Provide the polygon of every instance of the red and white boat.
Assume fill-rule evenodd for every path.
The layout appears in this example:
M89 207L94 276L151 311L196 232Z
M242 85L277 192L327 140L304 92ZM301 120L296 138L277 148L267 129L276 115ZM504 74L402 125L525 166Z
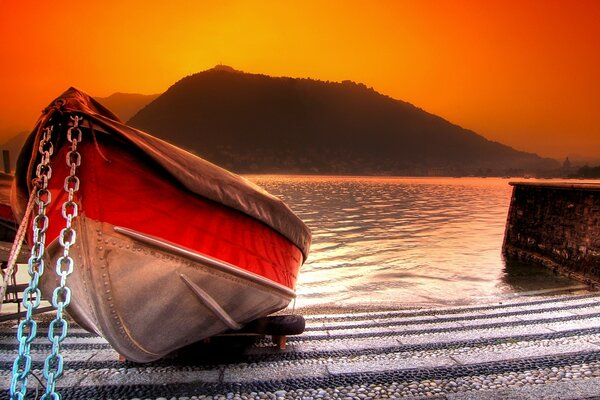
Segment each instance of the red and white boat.
M48 186L52 198L46 212L49 220L46 242L47 269L40 281L43 296L50 297L59 280L52 267L62 252L58 237L65 223L61 210L68 196L63 188L65 178L71 173L65 161L71 146L65 137L73 116L81 117L82 140L76 147L82 158L76 174L81 184L74 197L78 205L78 215L73 221L77 239L70 251L76 265L66 284L72 289L72 299L67 311L79 325L104 337L125 358L138 362L148 362L162 357L176 349L231 329L237 329L248 322L285 308L295 296L295 284L299 269L308 255L311 237L309 229L284 203L252 183L172 145L121 123L115 115L86 94L72 87L46 108L19 156L12 196L13 209L20 221L24 216L36 169L41 157L38 151L44 127L53 126L52 140L54 151L51 160L52 174Z
M11 188L13 180L13 176L5 173L0 173L0 242L13 242L18 226L11 208L10 198ZM6 258L2 258L2 261L6 261Z

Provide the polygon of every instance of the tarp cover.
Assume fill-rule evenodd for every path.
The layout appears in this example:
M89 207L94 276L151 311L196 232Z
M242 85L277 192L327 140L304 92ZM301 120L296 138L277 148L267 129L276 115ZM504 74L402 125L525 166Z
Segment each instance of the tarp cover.
M36 160L40 129L54 112L76 113L91 121L95 128L112 135L117 135L126 142L144 152L167 171L190 191L206 198L242 212L264 223L279 232L297 246L307 259L311 240L311 233L307 226L280 200L251 182L188 152L150 135L121 123L117 116L88 95L74 88L70 88L48 106L37 123L35 128L28 138L18 159L12 205L15 213L19 220L23 217L29 195L30 185L31 164Z

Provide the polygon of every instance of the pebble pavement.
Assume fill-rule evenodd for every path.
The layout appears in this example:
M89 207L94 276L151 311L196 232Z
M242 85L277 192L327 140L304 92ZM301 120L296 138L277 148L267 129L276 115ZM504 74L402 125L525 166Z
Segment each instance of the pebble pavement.
M600 295L595 292L581 295L564 295L540 297L523 296L497 303L429 309L317 314L307 315L307 329L304 334L288 338L288 348L282 351L275 348L269 338L217 338L209 345L198 345L183 350L166 359L147 364L119 362L116 354L103 339L74 326L64 343L65 373L57 385L64 399L190 400L215 399L336 399L353 400L413 398L450 399L600 399ZM0 399L7 399L13 360L17 352L15 323L0 324ZM32 345L33 373L39 378L49 346L42 327ZM43 389L35 378L30 378L29 399Z

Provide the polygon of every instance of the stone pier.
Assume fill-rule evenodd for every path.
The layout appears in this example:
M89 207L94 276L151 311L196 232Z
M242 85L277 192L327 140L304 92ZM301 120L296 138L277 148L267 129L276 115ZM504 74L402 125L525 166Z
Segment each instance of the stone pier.
M540 264L559 271L577 279L587 282L600 283L600 184L520 182L512 182L513 193L507 221L503 251L504 255L509 258L515 258L524 262Z

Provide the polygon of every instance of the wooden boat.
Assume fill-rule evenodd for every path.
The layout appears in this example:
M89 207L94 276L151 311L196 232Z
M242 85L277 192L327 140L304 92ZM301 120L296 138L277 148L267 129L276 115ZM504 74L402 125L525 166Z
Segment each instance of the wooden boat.
M170 144L121 123L115 115L90 97L71 87L46 108L20 154L15 175L12 204L19 221L23 218L40 156L38 151L44 128L53 125L52 142L55 151L51 159L52 174L48 186L52 198L46 212L49 220L46 243L47 270L40 281L43 296L50 297L59 280L52 268L63 250L57 240L65 222L61 210L68 196L63 188L65 179L71 172L65 161L71 145L64 137L75 116L81 117L82 141L76 146L82 162L75 172L81 184L74 197L78 204L78 215L73 221L77 240L70 250L76 264L67 284L72 289L72 299L67 311L81 326L106 338L113 347L128 360L146 362L158 359L181 347L232 329L286 307L294 297L297 274L309 251L311 235L304 223L281 201L250 182Z
M12 175L4 173L0 173L0 242L11 242L14 240L18 225L11 208L10 199L10 195L13 178ZM3 254L0 259L5 262L7 258Z

